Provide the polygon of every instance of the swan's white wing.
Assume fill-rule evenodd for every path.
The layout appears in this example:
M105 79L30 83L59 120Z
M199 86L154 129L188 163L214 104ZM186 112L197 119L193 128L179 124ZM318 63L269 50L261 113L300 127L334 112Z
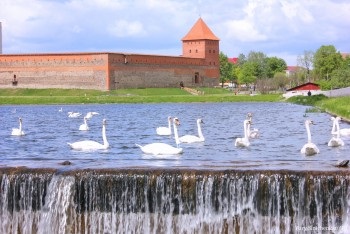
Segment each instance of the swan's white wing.
M319 150L317 146L313 143L306 143L301 150L301 153L306 155L309 156L319 153Z
M203 142L204 140L204 139L194 135L185 135L179 138L180 142L185 143Z
M84 124L82 124L81 126L80 124L79 130L82 131L88 131L89 129L88 125Z
M245 138L236 138L235 142L235 146L238 147L246 147L250 146L250 144L249 140L248 140Z
M340 131L340 135L343 136L350 136L350 128L346 128L338 130Z
M153 143L143 146L136 144L141 149L143 153L148 154L159 155L178 154L182 153L183 152L182 148L177 148L167 144L163 143Z
M21 131L21 130L17 128L13 128L11 134L11 135L16 136L20 136L25 135L24 131Z
M96 150L109 148L105 146L104 145L94 141L88 140L84 140L86 141L81 141L72 143L68 143L68 144L72 149L79 150Z
M171 129L167 127L157 127L156 132L158 135L171 135L172 133L171 134Z
M333 147L344 146L344 142L341 138L333 137L332 137L328 143L328 146Z

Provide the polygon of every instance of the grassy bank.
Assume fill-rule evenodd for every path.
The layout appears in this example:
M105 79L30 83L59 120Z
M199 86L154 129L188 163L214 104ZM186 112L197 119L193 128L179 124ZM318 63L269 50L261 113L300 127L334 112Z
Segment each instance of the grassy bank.
M204 92L204 95L192 95L185 91L177 88L147 88L143 89L123 89L108 91L89 90L69 89L0 89L0 105L19 104L82 104L95 103L99 104L112 103L152 103L175 102L241 102L245 101L258 102L272 102L281 100L281 95L277 94L261 95L250 96L241 94L237 95L225 89L217 88L202 88L199 90Z
M25 104L29 105L36 104L95 104L118 103L162 103L169 102L178 103L201 102L270 102L285 101L280 94L257 95L253 96L241 94L236 95L228 90L219 88L199 88L205 95L192 95L182 89L176 88L147 88L143 89L123 89L107 91L72 89L0 89L0 105L20 105ZM350 97L328 98L322 95L315 95L313 96L300 96L292 97L287 100L288 102L314 107L309 109L310 112L317 111L323 111L340 116L350 121Z
M312 106L314 107L314 109L310 109L310 111L322 111L335 115L340 116L348 121L350 121L350 98L349 96L345 97L329 98L323 95L317 95L308 97L304 96L297 96L289 98L288 101L297 104Z

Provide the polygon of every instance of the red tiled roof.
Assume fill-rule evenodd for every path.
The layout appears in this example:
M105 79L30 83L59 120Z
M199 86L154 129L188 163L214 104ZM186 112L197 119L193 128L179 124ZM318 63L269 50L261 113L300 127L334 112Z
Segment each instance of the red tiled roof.
M238 62L238 58L228 58L228 62L235 64Z
M318 84L310 82L306 82L308 83L305 83L295 87L293 87L285 91L303 90L320 90L320 86Z
M200 17L191 29L187 34L187 35L182 38L182 41L193 40L204 40L202 39L211 40L219 40L219 38L214 35L214 34L201 18Z

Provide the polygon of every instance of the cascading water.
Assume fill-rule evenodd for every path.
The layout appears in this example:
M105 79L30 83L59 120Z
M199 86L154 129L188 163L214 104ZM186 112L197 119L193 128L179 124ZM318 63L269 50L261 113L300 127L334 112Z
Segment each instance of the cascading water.
M296 233L300 232L319 233L330 230L336 233L345 233L349 232L350 194L350 174L347 170L336 172L262 171L208 171L166 170L79 170L62 173L37 169L0 169L1 188L0 193L0 233Z

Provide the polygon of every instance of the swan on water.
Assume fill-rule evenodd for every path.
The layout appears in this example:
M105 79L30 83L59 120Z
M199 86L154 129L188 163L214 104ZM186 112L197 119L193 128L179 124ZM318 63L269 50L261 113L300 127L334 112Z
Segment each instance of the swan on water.
M156 129L156 133L159 135L171 135L172 133L172 117L169 116L168 119L168 127L157 127Z
M235 146L238 147L246 147L250 146L250 145L247 129L248 126L247 126L250 122L251 121L247 119L243 121L244 129L244 137L242 138L236 138L235 142Z
M59 112L63 112L63 108L61 107L59 110Z
M103 144L99 143L95 141L89 140L80 141L72 143L68 143L68 144L72 149L85 151L98 150L108 149L109 148L109 144L107 140L106 133L106 121L107 120L103 119L102 126L102 132Z
M341 137L342 136L350 136L350 128L346 128L340 129L340 128L339 126L337 131L339 131ZM339 125L339 121L341 121L341 118L339 117L337 117L336 116L335 121L338 122L338 127ZM331 133L333 134L337 134L335 130L334 132Z
M248 113L247 115L247 119L249 120L247 127L247 136L250 138L258 138L260 136L259 131L257 128L251 129L252 121L252 113Z
M88 112L85 116L85 118L89 119L93 117L95 115L99 115L99 113L97 112Z
M340 137L340 131L338 131L339 129L339 123L337 119L338 118L331 117L331 119L333 122L332 131L331 129L331 134L333 134L335 133L336 135L332 137L328 143L328 146L333 147L344 146L344 142L343 141Z
M89 129L88 122L87 124L87 119L88 118L84 117L84 123L80 125L79 130L82 131L88 131Z
M313 121L308 119L308 120L305 121L305 125L307 132L308 141L302 148L300 152L308 156L313 155L319 153L319 150L317 146L313 143L312 144L310 128L310 124L314 124Z
M68 117L71 118L76 118L82 115L80 114L82 113L74 112L68 112Z
M19 128L13 128L12 131L11 135L14 136L21 136L25 135L25 133L22 129L22 119L20 116L19 121Z
M182 143L187 143L204 142L205 140L205 139L202 133L201 126L202 123L204 123L202 119L197 119L197 122L198 136L192 135L185 135L180 137L179 140Z
M183 149L178 147L180 143L179 140L177 127L180 123L178 119L179 118L173 118L173 125L175 140L177 147L174 147L168 144L164 143L153 143L142 146L138 144L136 144L141 150L142 152L146 154L159 155L172 155L179 154L183 153Z

